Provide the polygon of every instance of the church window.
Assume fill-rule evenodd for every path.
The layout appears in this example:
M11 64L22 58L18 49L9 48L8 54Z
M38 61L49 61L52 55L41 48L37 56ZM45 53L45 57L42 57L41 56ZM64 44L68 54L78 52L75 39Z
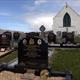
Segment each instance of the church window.
M63 21L63 27L70 27L71 25L71 19L69 14L67 12L64 16Z

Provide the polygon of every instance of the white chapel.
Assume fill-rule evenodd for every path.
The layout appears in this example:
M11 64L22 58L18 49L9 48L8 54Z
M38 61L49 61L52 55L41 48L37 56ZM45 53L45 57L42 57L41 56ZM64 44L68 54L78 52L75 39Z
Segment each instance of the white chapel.
M55 33L59 32L63 32L67 31L70 32L74 31L76 35L79 34L80 34L80 15L76 12L67 4L63 7L63 8L53 19L53 32Z

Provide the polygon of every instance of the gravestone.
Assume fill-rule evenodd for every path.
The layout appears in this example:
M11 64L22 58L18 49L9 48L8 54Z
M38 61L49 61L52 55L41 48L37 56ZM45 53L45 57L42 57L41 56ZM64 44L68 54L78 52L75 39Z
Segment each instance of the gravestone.
M21 63L25 64L25 68L28 69L46 69L48 66L48 44L40 38L36 37L31 37L33 36L29 37L31 36L27 37L21 40L18 45L18 64L22 64Z
M6 35L11 42L12 38L12 33L9 31L7 31L2 34L6 34Z
M5 34L1 34L0 37L0 48L5 48L10 47L10 41L7 35Z
M15 40L19 40L20 34L19 32L14 32L13 35L13 39Z
M14 32L13 35L13 39L12 46L16 48L18 47L18 43L20 38L20 33L18 32Z
M37 37L39 37L39 33L37 32L31 32L29 33L25 33L26 35L26 37L32 36Z
M48 43L52 43L50 42L56 43L56 35L54 33L50 32L49 31L48 38Z
M41 25L40 30L42 32L46 31L45 30L45 29L44 25Z
M65 38L65 42L63 43L74 43L74 32L63 32L62 35L63 41Z
M70 32L72 33L67 33L67 42L75 43L74 42L74 32Z
M56 42L60 44L61 42L62 44L62 35L61 31L58 31L56 37Z
M67 36L67 32L62 32L62 43L67 43L67 39L66 41Z
M44 34L45 29L46 29L44 25L40 25L42 26L38 29L41 31L40 36L44 41L45 39L45 32Z

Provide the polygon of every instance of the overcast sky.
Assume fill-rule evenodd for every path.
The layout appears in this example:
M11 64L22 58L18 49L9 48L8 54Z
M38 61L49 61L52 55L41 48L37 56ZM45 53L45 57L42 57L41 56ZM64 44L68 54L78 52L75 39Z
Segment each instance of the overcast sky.
M14 30L26 32L37 31L39 31L39 27L42 25L44 25L46 28L46 30L51 30L52 28L53 22L53 18L64 6L67 1L67 4L70 6L79 14L80 10L80 0L0 0L0 27L1 29Z

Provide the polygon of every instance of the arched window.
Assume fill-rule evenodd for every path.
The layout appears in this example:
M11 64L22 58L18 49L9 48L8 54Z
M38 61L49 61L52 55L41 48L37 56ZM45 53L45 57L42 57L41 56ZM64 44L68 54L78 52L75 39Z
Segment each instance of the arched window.
M63 21L63 27L71 27L71 19L69 14L67 12L64 16Z

